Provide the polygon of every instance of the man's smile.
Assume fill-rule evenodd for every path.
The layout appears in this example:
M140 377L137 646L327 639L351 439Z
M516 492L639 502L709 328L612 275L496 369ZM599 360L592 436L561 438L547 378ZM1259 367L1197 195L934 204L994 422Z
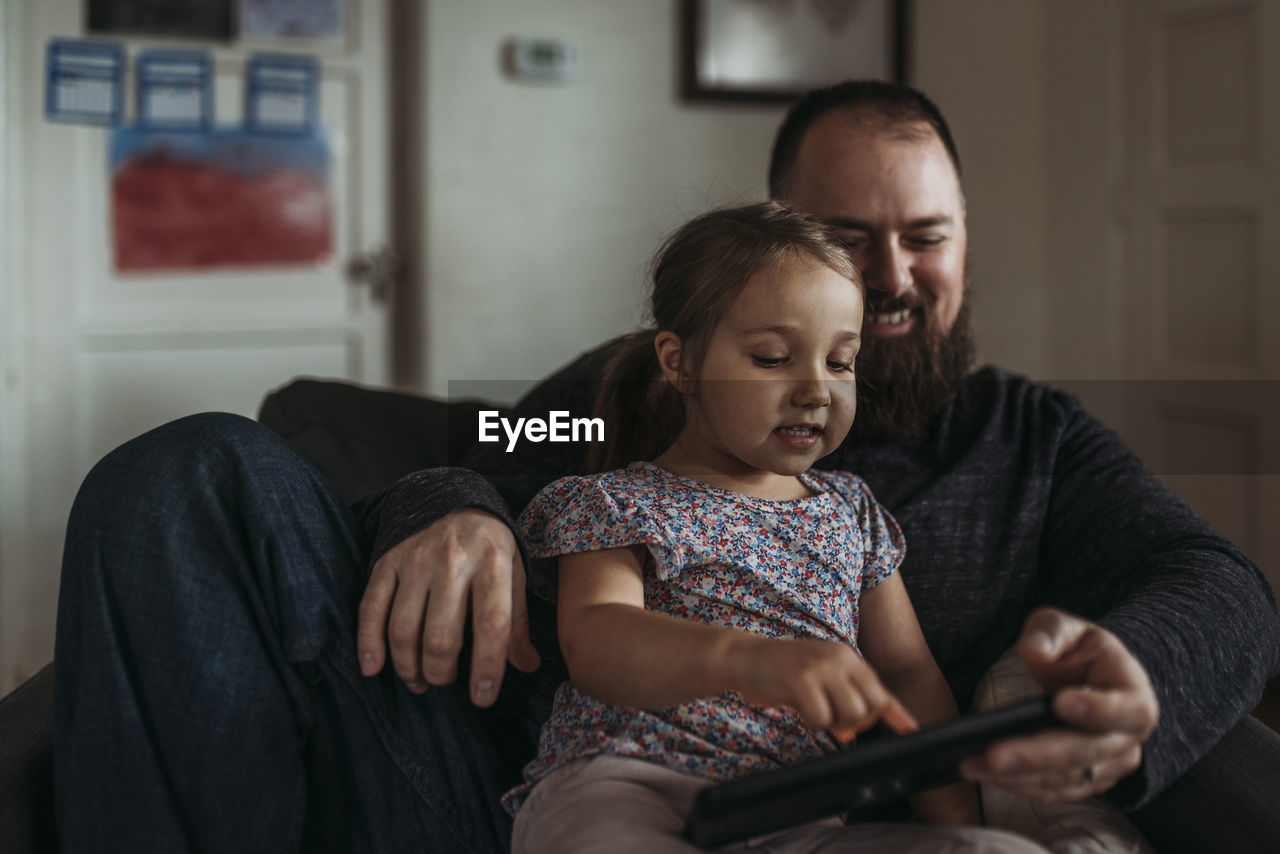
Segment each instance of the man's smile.
M864 332L869 335L880 337L897 337L908 334L915 326L918 308L903 308L892 311L882 312L871 312L867 314L864 323Z

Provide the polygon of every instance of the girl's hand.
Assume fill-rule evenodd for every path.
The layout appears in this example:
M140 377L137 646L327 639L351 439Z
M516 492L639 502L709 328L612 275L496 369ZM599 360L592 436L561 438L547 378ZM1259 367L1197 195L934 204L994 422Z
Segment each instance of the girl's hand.
M846 741L881 720L895 732L904 733L918 729L917 722L896 697L885 688L876 673L852 647L844 643L806 639L773 639L745 635L730 651L727 662L733 684L748 702L763 705L785 705L796 709L805 724L814 729L832 729L840 740Z

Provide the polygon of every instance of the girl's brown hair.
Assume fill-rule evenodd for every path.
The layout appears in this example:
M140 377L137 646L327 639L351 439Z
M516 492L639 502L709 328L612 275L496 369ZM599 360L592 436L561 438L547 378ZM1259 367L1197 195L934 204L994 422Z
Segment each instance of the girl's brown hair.
M652 261L648 307L654 325L625 337L604 371L603 383L596 398L595 415L604 419L606 442L593 446L589 462L592 472L615 469L637 460L652 460L673 444L685 424L684 397L662 377L653 340L662 329L680 337L683 371L696 378L711 334L732 302L755 274L806 257L846 277L863 293L862 281L843 245L826 225L777 201L712 210L689 221L665 240Z

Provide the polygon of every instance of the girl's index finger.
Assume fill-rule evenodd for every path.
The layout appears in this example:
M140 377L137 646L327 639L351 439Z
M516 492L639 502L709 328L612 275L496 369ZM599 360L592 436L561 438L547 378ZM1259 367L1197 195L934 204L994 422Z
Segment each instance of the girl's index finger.
M918 731L921 727L908 709L894 696L890 695L889 700L882 713L881 719L891 730L900 735Z
M919 730L919 724L909 710L895 697L890 695L888 701L881 714L879 719L897 734L901 735ZM874 719L870 719L853 727L835 729L831 730L832 735L842 744L851 743L861 729L868 728L874 723Z

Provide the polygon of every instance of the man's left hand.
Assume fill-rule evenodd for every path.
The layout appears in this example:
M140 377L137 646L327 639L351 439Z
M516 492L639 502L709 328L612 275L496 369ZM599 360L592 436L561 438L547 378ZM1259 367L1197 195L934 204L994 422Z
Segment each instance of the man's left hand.
M1071 727L1002 741L961 764L961 775L973 781L993 784L1014 793L1045 803L1079 800L1104 792L1141 766L1143 744L1158 722L1159 705L1147 672L1115 635L1095 624L1057 609L1041 608L1029 616L1016 649L1030 671L1053 700L1053 711Z

